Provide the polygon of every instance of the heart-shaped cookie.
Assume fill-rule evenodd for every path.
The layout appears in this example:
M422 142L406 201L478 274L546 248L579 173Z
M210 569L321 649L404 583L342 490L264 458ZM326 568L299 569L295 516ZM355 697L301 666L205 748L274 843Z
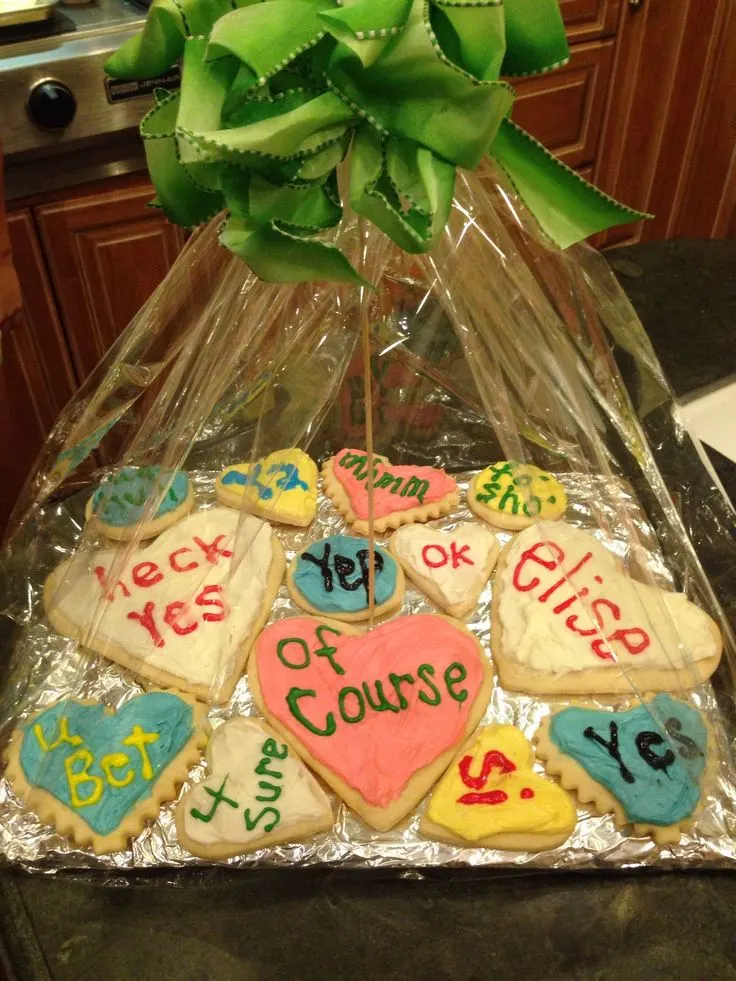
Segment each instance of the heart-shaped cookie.
M263 520L225 508L197 512L160 535L148 548L79 553L62 563L47 580L43 597L48 617L54 629L161 686L175 686L206 700L221 701L228 699L243 669L250 645L269 613L283 577L285 560L278 538Z
M537 755L545 761L548 772L558 775L563 786L575 792L582 803L592 803L599 814L612 813L618 826L632 824L635 836L651 835L660 845L677 843L683 829L691 824L701 796L701 785L708 761L709 749L708 731L699 713L683 702L664 693L627 711L607 712L578 707L567 708L545 719L536 736Z
M369 543L367 539L341 535L334 535L313 543L294 557L287 574L287 583L294 602L308 612L318 615L325 615L348 622L366 619L370 615L369 596ZM380 616L389 613L401 605L404 593L404 575L395 558L376 545L374 568L374 614Z
M553 475L533 465L504 460L486 468L473 478L468 489L468 505L480 517L497 527L515 531L525 528L539 520L557 520L563 516L567 507L567 499L565 489Z
M298 841L331 827L334 821L331 805L325 793L301 761L273 730L256 719L237 717L218 727L210 738L206 755L209 773L205 779L184 795L177 808L176 819L179 841L193 854L206 858L224 858L291 841Z
M67 699L47 707L14 732L7 753L9 782L24 804L45 822L83 847L91 845L97 854L120 850L141 831L146 820L157 817L162 802L173 799L206 742L204 711L192 698L172 691L154 691L134 697L114 713L98 703Z
M240 463L228 467L218 476L215 487L216 496L223 505L240 509L245 498L249 510L263 518L277 522L303 527L307 526L315 519L317 502L317 466L305 452L296 448L277 450L254 464Z
M638 582L627 575L616 557L590 534L561 522L540 522L518 534L502 552L496 570L493 597L492 652L502 685L509 689L534 693L560 693L631 692L633 685L644 691L675 690L693 687L711 675L718 665L723 643L716 623L683 595Z
M85 517L97 531L114 540L146 539L157 535L181 519L190 511L194 501L193 491L187 474L182 471L165 471L157 466L125 467L115 473L111 473L87 502Z
M511 725L491 725L476 732L464 745L434 791L420 826L420 832L428 837L466 846L531 851L540 851L557 847L569 837L576 825L576 809L569 795L552 781L533 772L533 748L520 731Z
M379 533L416 521L426 521L449 513L459 500L457 483L442 470L430 467L392 466L385 457L375 455L373 471L374 531ZM367 457L365 452L352 449L344 449L323 463L323 475L326 492L354 530L364 534L369 532L368 524Z
M479 722L490 696L491 674L488 661L475 637L456 621L438 615L420 614L394 619L364 634L342 623L310 617L285 618L269 626L257 639L249 664L249 682L256 704L278 730L285 733L305 760L373 827L382 831L394 825L412 809L450 762L455 748Z
M462 617L473 610L488 580L498 556L499 548L495 535L476 524L465 522L448 531L417 525L410 525L399 528L393 535L389 544L390 551L398 559L409 578L439 606L452 616Z

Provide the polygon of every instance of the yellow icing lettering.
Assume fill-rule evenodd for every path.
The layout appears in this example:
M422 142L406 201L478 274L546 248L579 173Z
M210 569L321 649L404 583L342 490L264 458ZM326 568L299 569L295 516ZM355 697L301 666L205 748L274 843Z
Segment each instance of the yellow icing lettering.
M427 810L428 819L470 842L475 842L501 834L561 836L561 840L572 832L576 822L576 809L568 793L552 781L535 773L532 768L533 756L530 744L519 730L509 725L492 725L479 730L473 743L459 754L435 790Z
M101 760L100 765L108 784L113 787L125 787L133 781L135 774L131 766L122 777L117 777L112 771L130 765L130 757L124 753L112 753L104 756Z
M50 744L47 743L41 725L37 722L33 727L33 731L36 737L40 747L43 752L48 752L53 750L63 743L67 743L72 746L77 746L83 743L83 738L77 735L69 734L68 727L68 717L62 716L59 721L59 735L55 741Z
M143 730L140 725L135 725L130 735L122 740L123 745L135 747L139 751L141 758L141 775L143 779L150 780L153 778L153 769L146 749L146 745L157 741L160 736L156 733L148 733Z
M89 768L94 762L94 757L88 749L82 748L73 753L63 761L69 787L72 806L80 808L96 804L102 795L104 782L100 777L89 773ZM85 784L91 784L93 789L84 797L79 797L78 788ZM83 768L76 773L73 766L79 761L83 764Z

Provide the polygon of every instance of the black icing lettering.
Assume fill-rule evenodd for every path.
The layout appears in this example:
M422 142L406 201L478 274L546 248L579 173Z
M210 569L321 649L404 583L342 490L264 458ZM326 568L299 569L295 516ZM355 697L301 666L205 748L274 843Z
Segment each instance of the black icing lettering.
M652 769L657 770L663 769L666 773L667 768L675 762L676 758L675 754L671 749L667 749L661 756L653 751L650 747L661 745L664 741L663 737L658 733L653 731L644 731L637 734L635 741L639 754L642 758Z
M684 759L693 759L704 756L704 754L693 739L681 732L682 726L680 720L673 716L665 722L664 727L669 737L678 743L677 752Z
M307 552L302 553L303 560L311 562L319 568L322 575L323 585L326 592L332 592L333 588L333 576L330 567L330 561L331 545L326 542L322 558L320 559Z
M617 763L619 767L622 779L628 783L634 783L635 779L633 775L622 761L619 749L618 726L616 722L610 721L610 736L608 742L594 730L592 726L587 727L584 731L584 736L594 741L607 750L609 754Z

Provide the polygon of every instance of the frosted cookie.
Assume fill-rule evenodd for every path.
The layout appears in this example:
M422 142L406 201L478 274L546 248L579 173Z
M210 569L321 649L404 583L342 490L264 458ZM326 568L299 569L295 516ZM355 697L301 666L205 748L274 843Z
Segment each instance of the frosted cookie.
M364 634L348 624L306 616L280 620L261 632L249 661L249 684L256 704L274 727L285 735L305 761L372 827L386 831L409 813L448 766L456 748L477 725L488 703L492 677L488 661L476 638L458 622L438 615L420 614L396 618Z
M288 842L299 841L332 827L334 816L329 800L319 784L285 742L269 727L254 719L239 717L230 720L216 729L209 741L206 754L209 775L182 797L176 812L176 823L179 841L191 853L204 858L221 859Z
M449 513L459 501L459 493L456 482L442 470L430 467L392 466L385 457L375 455L374 460L374 531L380 534L404 524L429 520ZM322 470L326 492L354 530L363 534L368 534L367 456L363 451L344 449L324 462Z
M683 595L641 583L627 576L617 557L588 533L561 522L540 522L517 535L502 552L495 573L492 614L492 652L501 683L507 689L533 693L631 693L632 686L644 691L667 691L693 687L710 676L718 665L722 647L720 631L713 620Z
M180 688L208 701L227 701L243 669L253 639L269 615L285 571L285 558L279 539L264 520L224 508L196 512L165 532L145 550L80 552L57 567L45 582L44 601L49 621L55 629L156 684Z
M467 847L481 847L535 852L555 848L565 842L574 829L577 818L575 806L569 794L550 780L533 772L533 748L520 731L512 725L491 725L479 730L468 739L433 792L420 826L420 833L428 837Z
M95 530L114 540L129 540L135 537L142 539L154 537L187 515L193 505L194 497L188 475L182 471L165 471L157 466L125 467L107 478L88 501L85 514L87 520ZM160 502L154 512L144 520L149 507L153 507L153 501L160 498Z
M317 465L303 450L292 448L274 452L254 464L240 463L228 467L218 476L215 487L217 499L224 505L240 509L245 498L249 510L261 517L277 522L303 527L308 526L315 519L317 503Z
M650 835L660 845L677 843L683 830L690 826L701 797L701 785L708 760L708 731L699 713L686 704L668 695L662 694L628 711L608 712L576 707L567 708L544 720L536 736L536 754L546 762L546 771L559 776L562 786L575 791L582 804L592 803L598 814L611 813L618 827L632 825L635 837Z
M338 535L334 535L318 541L296 555L288 569L287 580L289 591L295 603L308 612L350 622L364 619L369 616L369 544L367 539ZM379 616L390 612L401 606L404 593L404 577L400 566L392 556L380 546L376 546L374 567L375 614Z
M156 818L164 801L174 800L192 765L198 762L206 740L204 709L190 697L171 691L153 691L134 697L115 712L96 702L66 699L42 710L14 731L7 752L7 778L23 804L39 818L80 847L90 847L99 854L122 850L143 828L147 820Z
M468 491L468 505L477 515L496 527L515 531L525 528L539 520L557 520L564 515L567 505L567 498L564 488L554 476L535 466L508 461L502 461L486 468L471 481Z
M454 617L463 617L474 609L495 565L499 551L497 539L489 530L466 521L447 531L416 525L408 525L398 529L392 536L389 545L391 553L398 559L407 575L432 601Z

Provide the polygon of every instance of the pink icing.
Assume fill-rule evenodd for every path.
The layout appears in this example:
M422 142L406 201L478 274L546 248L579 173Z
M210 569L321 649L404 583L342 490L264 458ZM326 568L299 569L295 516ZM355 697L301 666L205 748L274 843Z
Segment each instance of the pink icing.
M436 502L458 490L456 482L442 470L430 467L392 466L383 458L376 458L374 462L374 509L376 517L384 517L394 512L407 510ZM346 448L342 450L333 457L333 472L346 491L353 510L358 518L368 519L367 471L364 461L366 456L365 451ZM381 487L375 486L383 479L393 478L391 485Z
M463 735L468 716L483 680L481 655L475 640L445 620L430 613L396 618L359 637L328 633L317 617L299 617L280 620L263 631L256 644L255 655L259 681L266 710L298 738L310 753L354 789L372 806L385 807L398 798L412 775L456 744ZM389 675L411 675L415 682L399 685L407 706L398 712L373 710L364 698L366 710L361 720L349 724L339 713L339 693L348 686L360 691L365 681L376 703L376 680L381 681L386 698L397 705L397 694ZM316 693L299 699L299 709L318 729L329 729L328 714L332 714L336 730L330 735L317 735L304 726L291 712L286 696L295 688ZM441 696L440 704L429 704L418 697L422 692L433 701L437 697L418 675L419 665L432 665L435 673L429 675ZM462 664L467 675L453 686L456 697L452 697L445 682L447 668L457 677L459 669L452 664ZM348 714L356 713L357 698L352 694L347 701ZM282 657L299 667L288 667L278 655L279 643L291 639L282 649ZM330 658L314 652L322 650L335 648ZM309 659L295 637L307 642ZM331 660L345 671L338 675ZM463 701L456 700L463 690L468 693Z

